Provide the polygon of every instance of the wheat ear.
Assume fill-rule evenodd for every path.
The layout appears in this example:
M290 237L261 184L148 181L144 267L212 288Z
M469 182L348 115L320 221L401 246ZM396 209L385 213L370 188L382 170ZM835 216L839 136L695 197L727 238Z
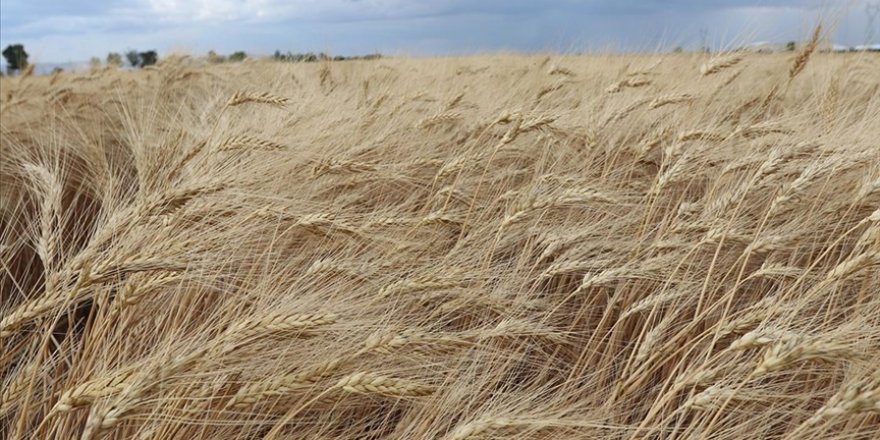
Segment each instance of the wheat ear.
M712 75L737 64L744 58L739 54L733 54L713 59L701 66L700 71L703 77Z
M362 394L377 394L396 397L413 397L426 396L431 394L437 389L434 387L387 376L365 372L359 372L344 377L338 381L335 387L351 393Z
M804 68L808 62L812 54L815 50L818 44L822 29L822 25L820 24L815 27L811 38L800 53L798 54L793 63L789 72L789 80L794 79Z
M237 106L246 103L260 103L283 107L289 103L289 99L265 92L239 91L234 94L227 103L227 106Z

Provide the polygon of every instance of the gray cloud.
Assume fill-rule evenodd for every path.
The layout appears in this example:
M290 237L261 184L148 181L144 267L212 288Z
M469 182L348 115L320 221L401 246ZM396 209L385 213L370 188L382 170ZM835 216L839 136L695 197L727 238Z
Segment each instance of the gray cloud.
M3 0L0 4L0 44L23 42L36 59L59 61L85 58L131 47L200 52L211 48L219 51L244 50L266 53L276 50L327 50L337 53L359 53L370 51L421 53L455 53L494 50L571 50L608 48L649 49L679 45L692 46L700 39L700 28L710 29L709 39L717 47L758 39L780 41L801 38L822 11L841 12L847 0L472 0L131 0L50 2L46 0ZM859 5L839 21L835 38L851 44L861 43L865 22Z

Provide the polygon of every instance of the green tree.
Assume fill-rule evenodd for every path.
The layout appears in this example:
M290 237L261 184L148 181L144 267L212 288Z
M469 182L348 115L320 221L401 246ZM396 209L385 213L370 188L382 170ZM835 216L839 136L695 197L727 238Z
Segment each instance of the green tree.
M125 53L126 59L131 67L140 67L140 59L139 54L137 50L130 50Z
M225 57L221 55L218 55L214 50L210 50L207 54L207 59L209 63L218 64L216 63L221 63L226 61Z
M240 62L247 58L247 56L246 52L242 51L237 51L229 55L228 60L231 62Z
M112 66L121 67L123 63L122 55L118 53L114 52L110 52L107 56L106 61L107 64Z
M22 44L15 44L9 45L2 51L2 56L7 60L7 68L9 72L20 71L26 68L28 64L28 55Z
M101 62L100 58L96 57L91 57L89 61L89 65L90 69L95 70L101 67Z
M794 41L790 41L786 43L785 47L786 51L792 52L796 50L796 44Z
M140 62L139 67L144 67L156 64L158 60L158 53L154 50L148 50L150 51L140 52L139 54Z
M59 74L64 72L64 69L56 66L51 70L51 74L56 75L54 74Z

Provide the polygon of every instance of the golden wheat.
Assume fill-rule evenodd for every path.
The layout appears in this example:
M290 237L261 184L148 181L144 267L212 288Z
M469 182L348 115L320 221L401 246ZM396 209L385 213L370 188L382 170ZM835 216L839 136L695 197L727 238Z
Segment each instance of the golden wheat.
M92 72L0 78L0 431L3 438L161 439L165 438L514 439L872 438L879 429L876 363L880 357L880 154L878 59L870 53L829 54L821 50L819 29L793 57L740 51L705 58L700 54L549 56L501 55L308 63L249 62L204 65L178 57L144 70L99 69Z

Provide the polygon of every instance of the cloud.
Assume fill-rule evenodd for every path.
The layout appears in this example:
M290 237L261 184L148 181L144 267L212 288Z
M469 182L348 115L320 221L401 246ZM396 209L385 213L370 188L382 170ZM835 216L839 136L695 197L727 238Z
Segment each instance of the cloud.
M36 58L48 60L82 59L128 48L184 49L196 52L211 49L220 51L245 50L268 53L274 50L328 50L337 53L360 53L374 50L417 53L455 53L503 49L522 50L600 48L613 44L624 48L653 49L661 45L692 45L699 40L699 28L711 29L710 39L720 46L738 39L795 39L804 36L803 24L813 22L821 8L841 7L850 0L402 0L128 0L93 1L3 0L0 4L0 44L22 42ZM857 44L865 20L856 12L840 28Z

